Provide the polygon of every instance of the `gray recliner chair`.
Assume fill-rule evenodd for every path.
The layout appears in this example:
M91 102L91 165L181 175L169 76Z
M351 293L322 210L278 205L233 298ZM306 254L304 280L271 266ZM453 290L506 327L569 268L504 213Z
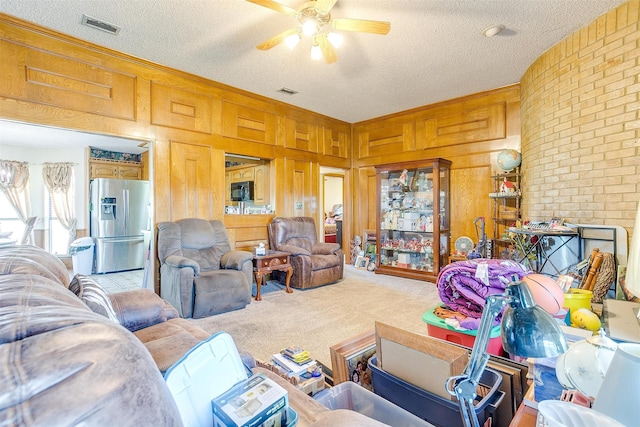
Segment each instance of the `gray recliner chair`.
M316 228L313 218L307 217L275 217L268 226L269 241L271 249L291 253L290 260L293 269L293 273L290 280L290 286L299 289L311 288L337 282L343 278L344 260L344 253L338 243L332 243L318 242ZM271 273L277 281L284 282L286 273L275 271Z
M221 221L190 218L172 222L162 222L158 224L158 256L161 264L160 273L160 284L161 296L175 307L181 316L187 318L199 318L243 308L250 303L253 278L252 252L231 250L230 244L224 225Z

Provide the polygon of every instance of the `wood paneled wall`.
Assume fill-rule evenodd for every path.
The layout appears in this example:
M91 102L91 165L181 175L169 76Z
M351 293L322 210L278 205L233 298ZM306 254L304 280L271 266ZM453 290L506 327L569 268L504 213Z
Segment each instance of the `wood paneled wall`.
M354 124L353 129L354 150L353 163L358 177L357 186L352 189L355 212L353 225L355 233L362 234L363 229L376 229L376 194L375 165L439 157L452 160L451 179L451 194L452 242L464 234L476 241L476 232L472 221L479 216L484 216L487 223L486 235L492 236L491 214L488 193L492 191L490 176L497 172L496 163L497 154L504 148L520 149L519 85L507 87Z
M247 229L263 227L268 216L251 216L241 221L224 215L224 154L229 153L260 157L271 161L270 176L272 203L278 215L307 215L322 221L322 211L317 202L320 192L318 174L320 165L348 170L351 166L351 128L350 124L195 76L106 49L0 13L0 55L3 59L0 69L0 117L18 121L153 141L153 178L156 222L181 219L186 217L223 218L229 228L239 227L237 243L243 245L266 240L266 233L261 231L247 237Z

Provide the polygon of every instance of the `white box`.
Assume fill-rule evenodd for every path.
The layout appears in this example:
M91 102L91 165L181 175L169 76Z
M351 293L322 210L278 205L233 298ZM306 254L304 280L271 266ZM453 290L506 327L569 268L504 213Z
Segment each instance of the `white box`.
M275 427L287 427L288 392L272 380L259 374L237 384L228 391L212 400L213 422L213 427L243 427L247 426L260 427L268 425Z
M411 264L410 259L410 254L408 253L400 253L399 255L398 253L398 258L397 262L399 263L406 264Z
M403 214L403 218L405 219L414 220L418 219L420 215L416 212L404 212Z

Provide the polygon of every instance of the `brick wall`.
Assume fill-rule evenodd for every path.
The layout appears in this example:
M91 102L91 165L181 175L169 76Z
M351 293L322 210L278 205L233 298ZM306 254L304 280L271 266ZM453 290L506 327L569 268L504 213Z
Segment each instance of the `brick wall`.
M523 187L524 196L523 219L544 220L554 216L563 217L574 223L623 226L631 234L640 197L640 29L639 25L640 1L632 0L607 13L551 48L531 65L521 80L522 157Z

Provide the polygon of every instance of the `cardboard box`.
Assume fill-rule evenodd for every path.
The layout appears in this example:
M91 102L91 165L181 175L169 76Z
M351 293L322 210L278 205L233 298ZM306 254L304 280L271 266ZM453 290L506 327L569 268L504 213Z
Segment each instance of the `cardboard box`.
M325 375L323 374L319 377L313 377L308 379L304 379L295 386L306 394L312 396L325 389Z
M260 427L264 426L287 427L288 394L286 390L270 379L263 375L259 374L237 384L220 396L212 400L214 427Z
M441 397L449 400L453 399L444 386L449 377L462 374L466 366L469 356L468 350L452 344L424 335L411 332L375 321L377 358L379 367L390 374L408 383ZM377 387L374 380L374 392ZM417 365L421 369L416 369Z

